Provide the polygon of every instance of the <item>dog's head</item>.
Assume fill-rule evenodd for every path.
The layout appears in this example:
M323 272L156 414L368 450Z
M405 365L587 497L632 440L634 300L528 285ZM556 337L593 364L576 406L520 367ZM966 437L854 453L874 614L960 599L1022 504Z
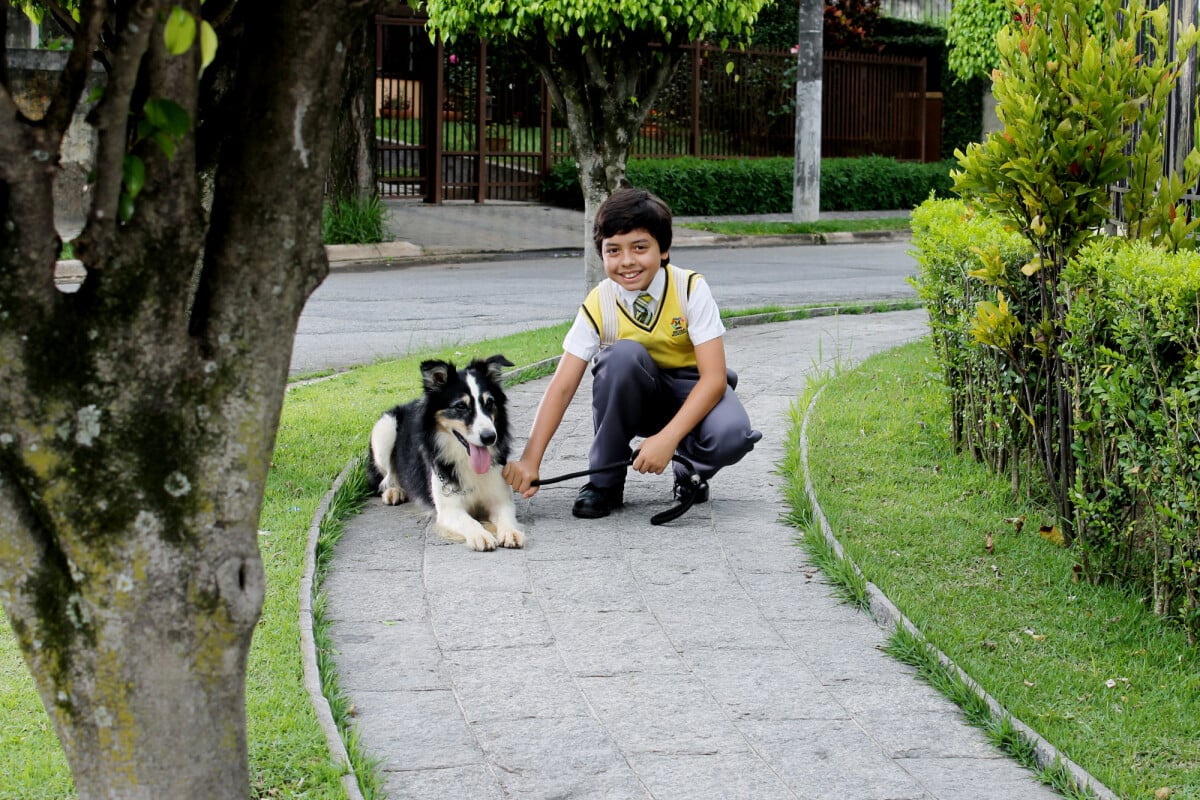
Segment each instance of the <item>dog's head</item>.
M506 399L500 381L503 367L513 365L504 355L495 355L487 359L473 361L464 369L458 371L450 361L423 361L421 368L427 407L432 414L439 432L450 435L464 448L473 470L480 475L490 470L494 458L501 464L506 460L508 451L508 423L505 407Z

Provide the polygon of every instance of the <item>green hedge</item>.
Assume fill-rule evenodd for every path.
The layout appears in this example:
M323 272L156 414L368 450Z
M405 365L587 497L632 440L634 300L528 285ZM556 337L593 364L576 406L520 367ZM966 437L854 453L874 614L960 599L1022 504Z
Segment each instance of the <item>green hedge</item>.
M1099 237L1071 262L1064 276L1071 297L1061 353L1078 397L1070 445L1075 457L1075 548L1086 575L1094 580L1115 579L1150 597L1155 611L1182 621L1192 634L1200 633L1200 253L1171 253L1140 243ZM953 441L1017 483L1040 474L1028 425L1013 399L1038 378L1036 294L1041 284L1019 271L1033 253L1024 237L959 201L930 200L913 211L912 228L919 269L914 283L929 312L933 345L951 398ZM1010 355L980 341L996 337L996 327L980 326L980 317L1002 304L1021 330L1012 337L1023 360L1017 369ZM970 274L983 269L1000 292Z
M1015 487L1022 476L1038 474L1037 468L1029 464L1030 435L1027 425L1009 398L1016 390L1019 379L1001 353L977 344L973 330L978 302L996 302L996 291L969 276L970 272L984 267L983 253L994 253L1010 287L1032 284L1021 280L1020 267L1030 259L1031 247L1020 234L1006 230L995 217L977 213L960 201L930 200L917 207L911 215L912 240L919 269L913 283L929 312L932 344L950 394L952 442L998 472L1011 472ZM1007 302L1021 303L1009 288Z
M678 216L791 213L794 161L788 158L718 160L682 157L666 159L636 159L628 162L626 173L631 182L662 197ZM823 159L821 167L821 211L910 209L932 195L949 196L951 163L921 164L876 156L850 159ZM582 195L574 162L568 159L557 163L543 184L543 199L550 204L582 209Z
M1117 575L1145 589L1156 612L1183 619L1192 633L1200 632L1200 253L1170 252L1146 244L1121 241L1095 243L1070 265L1064 277L1074 290L1066 325L1065 357L1078 369L1079 405L1075 435L1077 478L1073 499L1080 521L1081 546L1090 572Z

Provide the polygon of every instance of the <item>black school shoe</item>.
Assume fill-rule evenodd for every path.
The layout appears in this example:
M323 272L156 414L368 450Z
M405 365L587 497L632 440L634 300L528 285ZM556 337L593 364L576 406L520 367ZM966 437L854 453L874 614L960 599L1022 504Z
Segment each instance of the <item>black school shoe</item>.
M709 486L707 482L701 479L697 484L688 478L681 479L676 477L674 486L673 495L676 501L681 505L691 505L705 503L709 498Z
M608 516L614 508L620 508L623 504L623 486L607 487L599 487L589 482L581 488L572 509L573 515L580 518L595 519Z

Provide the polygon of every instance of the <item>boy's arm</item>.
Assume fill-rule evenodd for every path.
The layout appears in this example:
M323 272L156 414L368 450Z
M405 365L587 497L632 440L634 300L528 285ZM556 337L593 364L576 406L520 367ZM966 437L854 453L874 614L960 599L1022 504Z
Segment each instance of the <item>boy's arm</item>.
M588 362L568 352L564 352L553 376L539 404L528 440L520 458L505 465L502 473L504 478L512 488L526 498L532 497L539 489L529 485L539 477L540 464L553 437L582 380Z
M662 473L669 464L674 453L682 439L695 428L723 397L727 386L726 360L722 336L695 346L699 379L680 409L662 430L642 442L639 454L631 466L639 472Z

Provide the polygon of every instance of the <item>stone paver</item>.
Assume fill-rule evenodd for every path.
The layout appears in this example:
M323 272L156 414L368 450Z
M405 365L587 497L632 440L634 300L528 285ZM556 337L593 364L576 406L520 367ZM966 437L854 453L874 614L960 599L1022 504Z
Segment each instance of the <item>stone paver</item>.
M925 311L806 320L731 330L726 337L729 362L741 375L739 393L765 439L742 463L721 472L712 483L712 500L665 527L652 527L648 517L670 504L670 477L628 475L625 508L602 521L575 520L569 509L581 479L517 504L529 542L524 550L477 553L435 538L422 511L371 504L345 527L326 585L339 674L357 709L356 727L367 749L381 759L389 797L427 800L493 798L717 798L867 800L961 800L1056 797L964 722L957 708L880 650L886 635L868 617L840 603L794 541L797 533L785 524L776 466L783 453L790 409L810 372L857 360L926 333ZM591 438L587 386L573 404L543 467L547 476L581 467ZM518 452L546 379L510 389Z

